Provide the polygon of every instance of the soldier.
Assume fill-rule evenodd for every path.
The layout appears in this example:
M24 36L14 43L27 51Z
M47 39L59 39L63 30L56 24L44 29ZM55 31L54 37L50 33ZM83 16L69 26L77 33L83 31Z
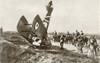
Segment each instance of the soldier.
M67 35L70 35L69 31L67 31Z
M55 30L53 37L53 38L54 43L57 39L57 32Z
M54 35L57 35L57 32L55 30Z
M1 37L3 37L3 28L1 26L0 33Z
M98 46L97 41L94 35L92 38L91 45L92 45L95 52L95 55L97 55L97 54L96 50Z
M75 33L72 34L73 38L73 42L72 40L73 44L73 45L77 46L74 44L76 44L76 40Z
M63 48L64 40L64 36L63 34L60 38L60 44L62 50Z
M80 36L80 32L79 34L78 30L76 30L76 37Z
M78 40L78 44L79 50L82 54L83 52L82 47L83 49L83 44L82 37L79 36Z
M71 38L70 37L70 34L68 30L67 32L67 39Z
M81 31L80 35L84 35L83 31L81 29Z
M66 38L67 44L70 43L71 33L70 35L69 31L67 31L67 37Z
M81 30L80 34L82 38L85 36L82 30Z
M75 33L72 33L73 38L75 35Z

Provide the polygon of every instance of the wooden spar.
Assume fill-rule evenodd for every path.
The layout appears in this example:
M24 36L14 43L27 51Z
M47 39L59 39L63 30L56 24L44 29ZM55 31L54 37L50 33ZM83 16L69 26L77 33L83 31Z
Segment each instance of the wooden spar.
M33 25L31 24L23 24L26 25Z
M25 30L27 31L20 31L23 32L31 32L29 31Z

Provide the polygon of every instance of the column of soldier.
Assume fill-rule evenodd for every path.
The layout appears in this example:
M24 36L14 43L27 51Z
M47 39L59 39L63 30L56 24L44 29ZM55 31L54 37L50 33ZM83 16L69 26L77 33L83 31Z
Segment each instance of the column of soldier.
M98 48L97 38L96 40L95 36L93 36L90 38L87 37L83 32L84 31L78 32L78 30L76 30L76 33L71 33L73 34L69 33L69 32L68 30L66 35L62 34L64 35L61 35L60 40L60 45L62 50L63 48L63 46L64 42L68 44L71 44L76 46L80 46L81 47L81 51L82 53L82 48L83 48L85 44L86 46L91 38L91 40L89 44L91 44L94 50L96 50L97 46ZM55 30L55 34L57 37L57 32Z

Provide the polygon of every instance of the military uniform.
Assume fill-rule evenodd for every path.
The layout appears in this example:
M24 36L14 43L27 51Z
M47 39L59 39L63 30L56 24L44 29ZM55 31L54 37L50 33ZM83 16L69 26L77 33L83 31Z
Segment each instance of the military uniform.
M96 38L93 37L92 40L91 45L93 46L95 53L95 55L97 55L97 51L96 50L98 46Z
M77 38L80 34L78 31L76 34Z
M60 40L60 44L62 50L63 48L64 40L64 36L61 36Z
M92 43L91 44L95 47L97 47L98 46L97 41L94 37L92 40Z

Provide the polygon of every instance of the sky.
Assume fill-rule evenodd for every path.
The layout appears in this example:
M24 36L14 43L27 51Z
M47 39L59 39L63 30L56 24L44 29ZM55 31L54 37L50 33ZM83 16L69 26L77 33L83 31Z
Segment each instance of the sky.
M67 32L67 31L71 32L75 32L77 30L81 31L82 29L84 32L85 33L99 33L100 31L100 6L99 2L100 2L99 0L52 0L53 2L53 7L54 9L51 16L50 23L48 30L48 32L54 32L52 31L63 32ZM46 6L50 0L0 0L0 27L2 26L5 32L6 31L17 31L16 26L17 28L17 24L20 18L20 17L24 15L29 23L31 24L33 21L36 15L39 14L42 20L44 19L47 12L46 10Z

